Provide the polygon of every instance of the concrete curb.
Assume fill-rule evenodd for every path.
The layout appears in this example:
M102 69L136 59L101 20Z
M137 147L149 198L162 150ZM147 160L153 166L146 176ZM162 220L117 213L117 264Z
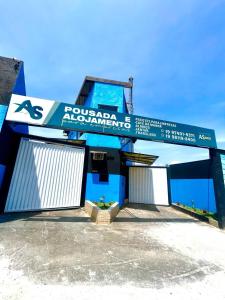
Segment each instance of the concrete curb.
M198 219L203 222L205 222L215 227L220 228L218 222L215 220L211 218L205 217L207 216L199 215L198 213L190 211L183 207L178 205L172 204L171 206L175 209L182 212L187 214L193 217Z
M115 218L117 215L119 211L119 203L117 202L112 205L109 209L105 210L103 210L98 207L92 202L88 200L86 200L85 203L85 211L90 217L93 222L96 222L96 224L102 224L106 225L111 223Z

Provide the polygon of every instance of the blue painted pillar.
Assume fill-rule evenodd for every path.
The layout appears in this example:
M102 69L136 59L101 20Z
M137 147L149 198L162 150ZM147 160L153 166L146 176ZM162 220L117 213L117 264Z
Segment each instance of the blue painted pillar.
M94 201L98 201L102 198L104 198L104 202L119 202L120 206L123 205L125 197L125 178L121 172L121 163L119 150L121 150L124 144L123 140L119 137L96 134L85 133L80 136L80 139L86 140L86 145L90 147L89 162L86 187L86 194L85 196L86 200ZM127 111L124 93L124 87L105 83L95 82L85 101L84 106L99 109L112 110L123 113L128 113ZM104 151L106 154L108 177L108 181L101 181L99 173L92 170L92 159L91 152L92 150L97 151ZM70 139L73 135L76 139L76 135L70 134Z

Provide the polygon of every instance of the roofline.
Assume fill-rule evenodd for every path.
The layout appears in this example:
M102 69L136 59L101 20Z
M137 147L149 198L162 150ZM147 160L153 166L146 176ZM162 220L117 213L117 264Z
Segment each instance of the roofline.
M14 57L10 57L0 56L0 59L5 60L13 61L21 63L24 63L23 60L18 59Z
M132 87L132 83L131 82L127 82L112 80L96 77L88 76L87 76L85 77L85 81L90 81L104 83L108 83L110 84L122 86L126 88L130 88Z

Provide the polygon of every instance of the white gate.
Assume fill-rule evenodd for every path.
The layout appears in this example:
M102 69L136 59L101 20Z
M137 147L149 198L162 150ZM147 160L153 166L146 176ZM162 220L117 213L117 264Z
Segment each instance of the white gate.
M129 203L141 203L145 204L164 205L169 205L168 196L167 172L166 168L161 168L139 167L129 167Z
M80 206L83 172L84 159L85 149L72 147L66 145L50 144L38 141L21 139L20 145L14 170L6 203L5 212L24 211L30 211L46 209Z

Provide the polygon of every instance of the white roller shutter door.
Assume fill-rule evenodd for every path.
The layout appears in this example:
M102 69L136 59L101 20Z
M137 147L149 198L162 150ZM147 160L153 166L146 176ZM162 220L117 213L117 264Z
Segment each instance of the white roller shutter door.
M83 172L85 149L72 147L66 145L50 144L38 141L34 141L22 139L20 145L13 174L7 199L5 210L6 212L23 211L32 211L46 209L73 207L80 206Z
M169 205L168 196L167 172L166 168L156 168L134 167L129 167L129 202L132 203L155 204L156 205Z

